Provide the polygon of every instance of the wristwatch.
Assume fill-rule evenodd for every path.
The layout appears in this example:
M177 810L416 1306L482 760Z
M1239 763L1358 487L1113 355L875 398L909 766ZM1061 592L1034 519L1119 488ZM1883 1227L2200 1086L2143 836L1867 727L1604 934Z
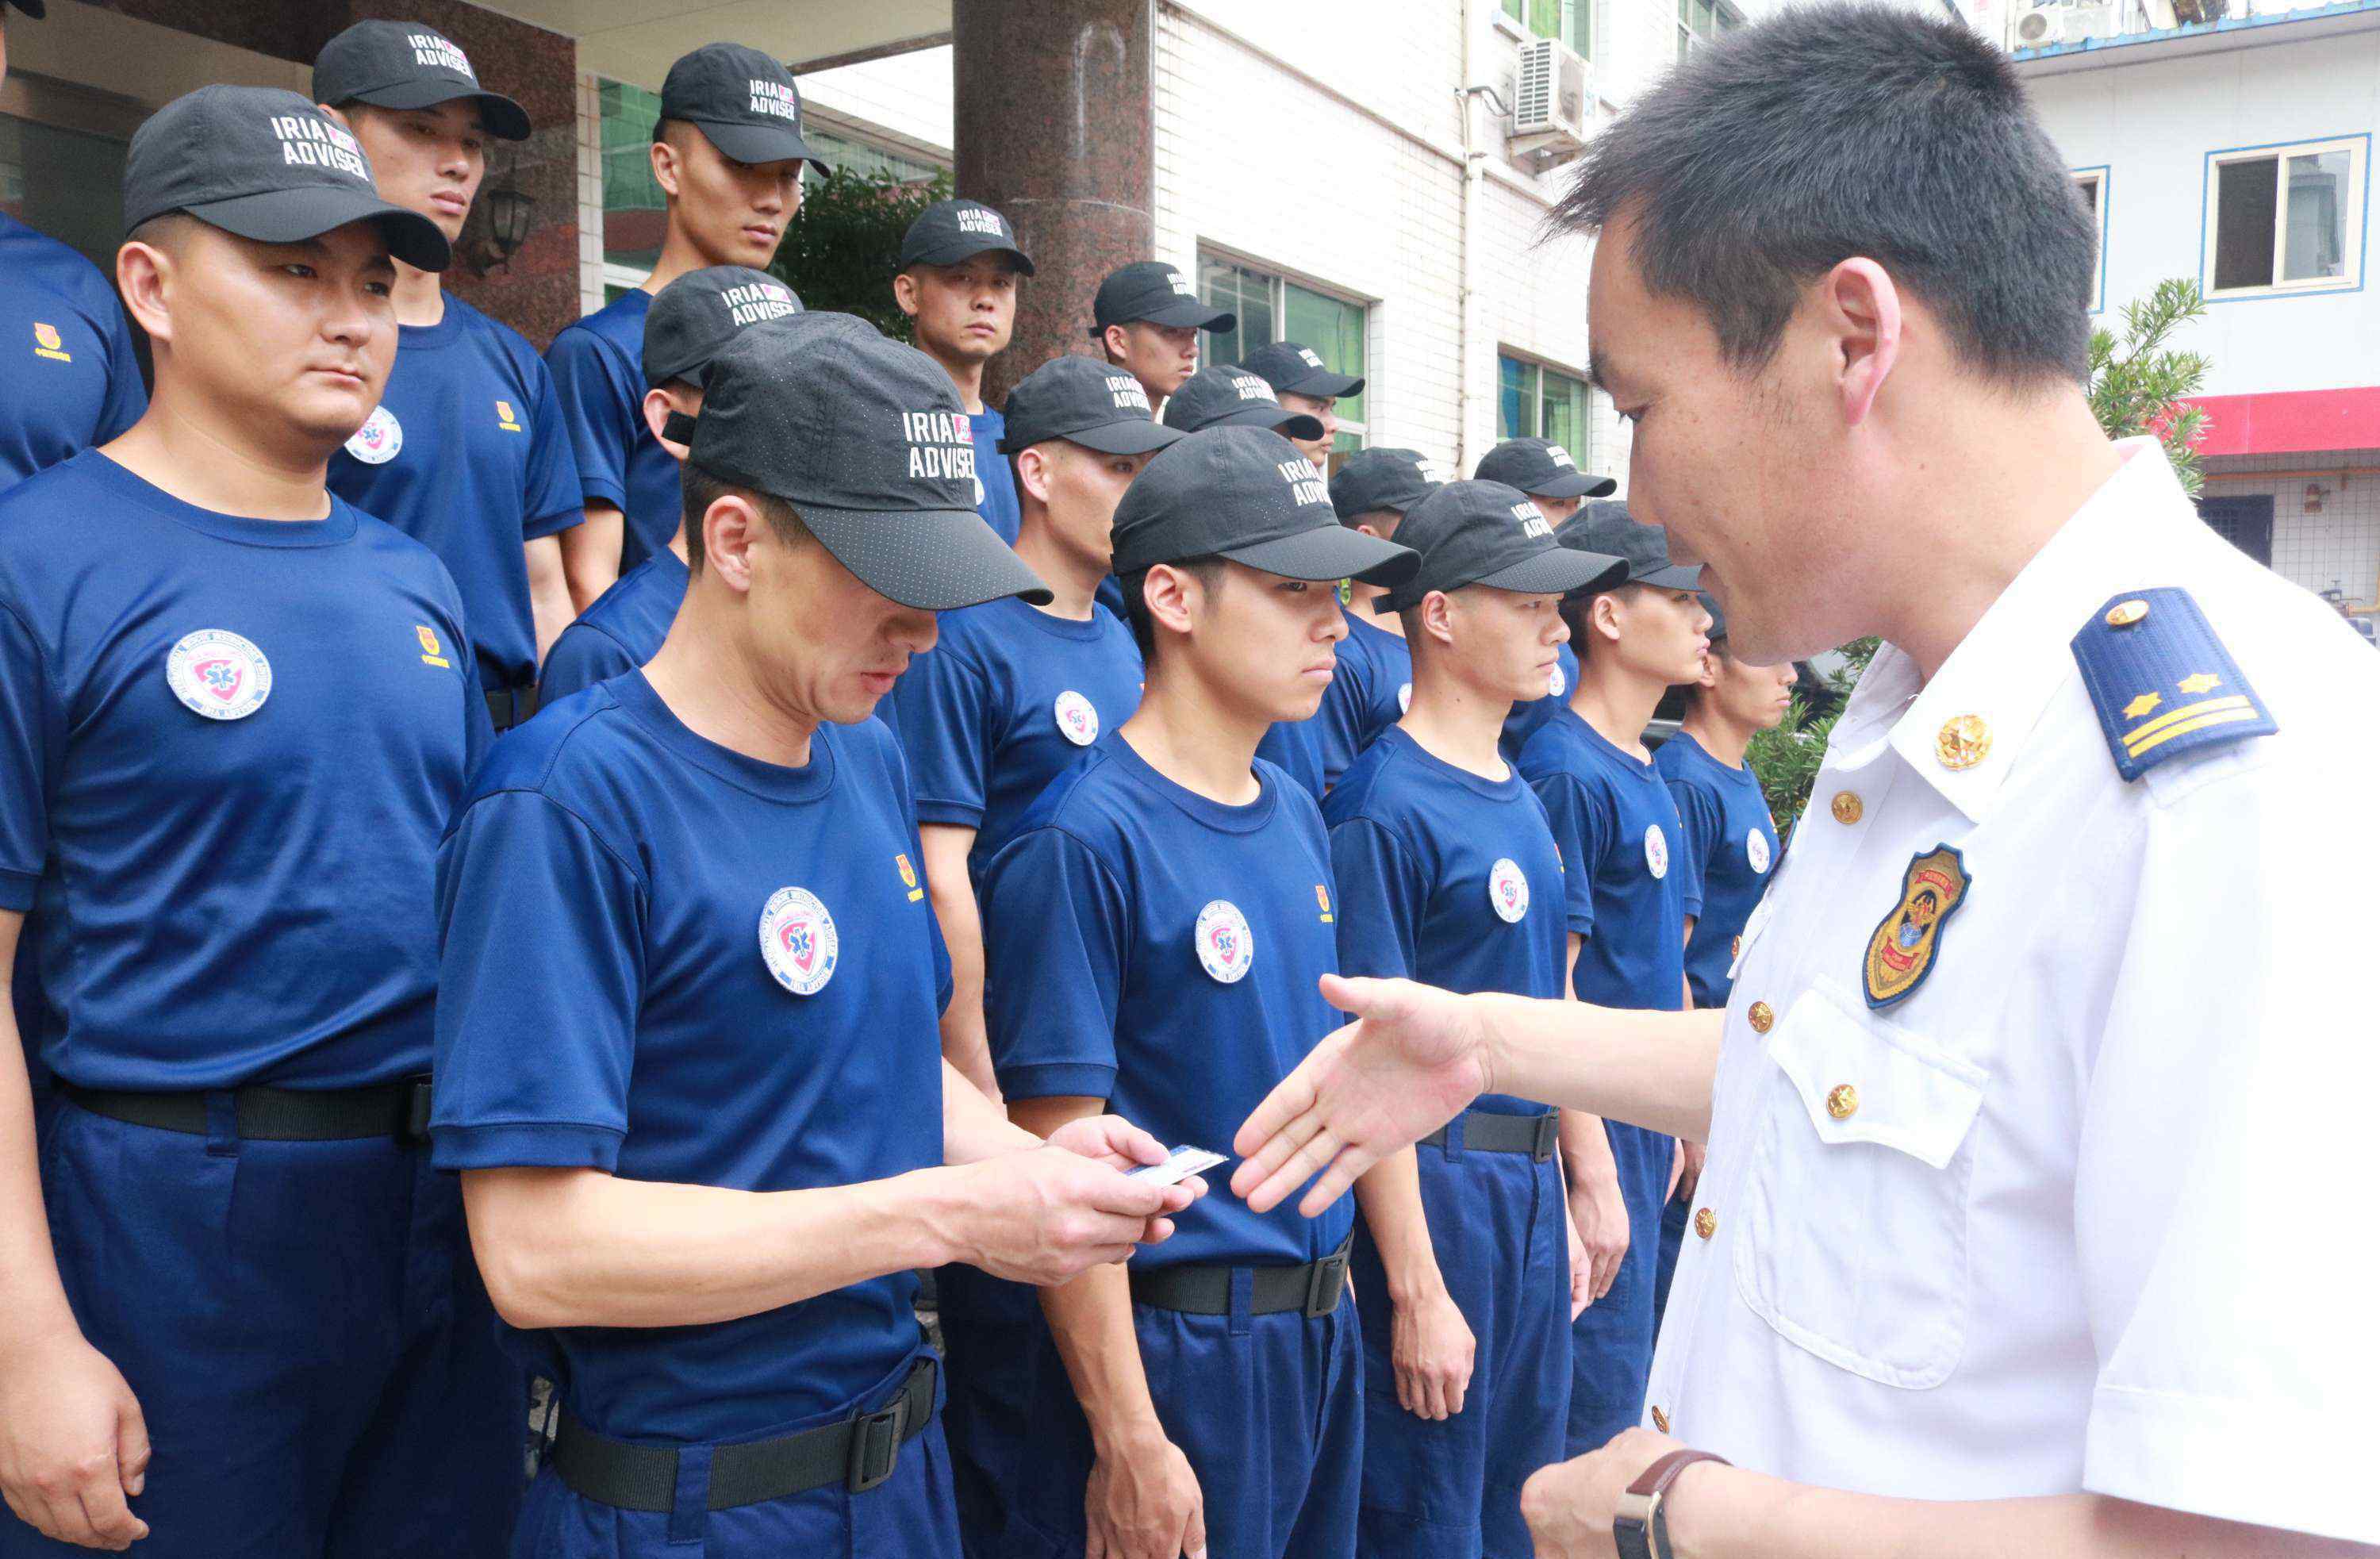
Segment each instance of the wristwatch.
M1620 1559L1674 1559L1669 1539L1665 1496L1670 1485L1688 1467L1704 1462L1732 1465L1712 1453L1681 1448L1655 1461L1620 1497L1613 1525L1615 1544Z

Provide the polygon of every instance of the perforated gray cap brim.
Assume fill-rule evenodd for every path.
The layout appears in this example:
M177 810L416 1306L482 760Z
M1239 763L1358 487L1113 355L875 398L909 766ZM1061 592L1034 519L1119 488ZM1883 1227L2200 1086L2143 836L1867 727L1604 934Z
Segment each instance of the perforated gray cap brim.
M1419 554L1369 534L1330 524L1245 547L1222 549L1220 555L1257 569L1289 579L1311 581L1354 579L1368 584L1394 587L1411 577L1420 564Z
M1645 575L1630 579L1627 582L1641 584L1658 589L1699 590L1701 582L1701 566L1669 565Z
M750 165L798 159L808 161L829 172L832 166L795 131L776 126L700 120L689 120L717 150L732 160Z
M1052 600L1052 593L974 510L928 510L884 514L796 505L804 525L848 569L877 593L912 609L947 611L1014 595L1040 605Z
M357 93L350 101L399 110L424 108L453 101L470 101L477 105L483 127L492 136L513 141L526 140L533 130L525 110L516 102L502 94L467 89L443 78L425 77Z
M1569 471L1552 480L1526 488L1531 495L1556 499L1605 497L1617 490L1617 480L1581 471Z
M1206 424L1206 428L1242 426L1269 428L1290 439L1312 441L1322 437L1325 430L1319 420L1308 414L1293 412L1278 406L1250 405L1226 414Z
M310 239L356 221L373 221L395 258L420 270L443 271L450 262L451 250L445 237L427 216L382 201L360 188L350 190L318 183L235 197L184 208L189 215L236 236L267 243L292 243ZM134 226L160 213L150 213L128 225Z

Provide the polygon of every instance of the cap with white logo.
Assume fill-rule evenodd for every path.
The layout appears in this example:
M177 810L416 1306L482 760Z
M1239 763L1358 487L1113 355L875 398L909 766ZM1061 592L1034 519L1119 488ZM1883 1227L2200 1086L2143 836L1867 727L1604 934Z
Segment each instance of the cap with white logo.
M506 140L525 140L532 131L527 113L514 99L483 90L468 57L452 41L424 24L389 20L364 20L346 28L323 46L313 67L312 88L315 102L337 108L356 102L394 109L419 109L459 99L474 102L486 132Z
M304 97L287 90L219 84L203 87L170 103L143 123L131 138L123 177L124 217L128 232L156 216L181 212L235 236L271 244L302 242L354 222L372 221L395 258L422 270L443 271L451 256L447 240L430 218L379 199L369 162L356 139Z
M1372 446L1352 454L1330 481L1330 498L1342 521L1352 523L1360 516L1383 510L1404 514L1444 481L1435 466L1420 452L1408 448Z
M1166 401L1162 421L1186 433L1219 426L1269 427L1292 439L1318 440L1325 434L1319 419L1281 408L1267 381L1239 366L1220 365L1203 368L1189 377Z
M1124 577L1159 564L1219 555L1267 572L1302 580L1357 579L1392 587L1409 576L1417 560L1409 550L1340 524L1320 475L1302 452L1279 434L1262 427L1224 426L1192 434L1156 456L1125 492L1113 522L1114 572Z
M1281 341L1257 347L1244 359L1243 367L1265 379L1277 394L1296 394L1321 399L1333 399L1360 393L1365 385L1364 378L1331 372L1318 354L1300 343Z
M803 139L801 98L791 75L782 64L759 50L717 42L694 50L674 62L664 79L659 118L691 123L725 156L748 165L804 158L826 171L830 165Z
M1500 482L1452 481L1438 487L1406 513L1396 532L1399 542L1419 553L1419 564L1411 579L1374 603L1376 612L1401 612L1419 605L1429 593L1479 585L1523 594L1564 596L1619 584L1627 566L1621 557L1570 548L1556 539L1552 526L1521 491Z
M1146 391L1133 376L1087 356L1068 355L1052 359L1018 382L1011 391L1003 409L1006 430L998 448L1008 456L1047 440L1062 439L1102 454L1131 455L1162 449L1184 436L1180 432L1153 421Z
M984 251L1005 254L1023 275L1033 275L1035 268L1004 214L974 200L953 199L929 204L905 230L896 262L904 270L914 264L954 265Z
M1050 592L975 511L975 453L968 419L948 375L921 352L889 340L850 315L808 312L755 324L739 332L710 360L703 408L686 431L690 463L723 480L783 498L839 562L878 593L912 609L949 610L1010 595L1046 603Z
M657 292L646 316L640 361L647 384L655 388L678 378L701 385L710 359L725 343L748 325L800 313L804 307L794 291L770 274L743 266L724 265L705 268L678 276Z
M1514 438L1500 443L1482 458L1474 474L1477 480L1500 481L1530 495L1555 499L1604 497L1615 491L1618 483L1612 478L1593 476L1579 470L1572 457L1560 445L1543 438Z
M1109 325L1143 322L1172 326L1190 326L1209 331L1229 331L1236 327L1236 316L1229 311L1210 308L1201 302L1192 281L1175 267L1163 262L1148 261L1130 263L1108 274L1095 296L1092 336L1099 337Z

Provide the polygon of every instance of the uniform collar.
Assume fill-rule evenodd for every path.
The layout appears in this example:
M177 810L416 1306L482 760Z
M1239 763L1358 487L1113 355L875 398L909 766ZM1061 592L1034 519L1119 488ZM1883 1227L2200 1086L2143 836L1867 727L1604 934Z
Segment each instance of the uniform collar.
M1834 746L1853 767L1888 748L1973 822L1985 819L2058 690L2078 675L2070 641L2089 615L2116 591L2146 584L2142 571L2174 543L2166 538L2193 511L2155 438L2119 442L2122 463L2010 582L1930 681L1922 686L1915 664L1895 645L1882 646L1846 709ZM1941 761L1943 737L1956 725L1988 734L1988 748L1972 766L1955 769Z

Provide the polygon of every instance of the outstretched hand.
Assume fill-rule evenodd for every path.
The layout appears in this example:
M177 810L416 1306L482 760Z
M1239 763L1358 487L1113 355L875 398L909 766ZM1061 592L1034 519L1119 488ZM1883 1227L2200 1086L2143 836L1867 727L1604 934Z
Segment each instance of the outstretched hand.
M1277 1206L1298 1186L1319 1175L1299 1203L1300 1213L1310 1218L1324 1211L1374 1164L1448 1122L1490 1085L1485 1028L1477 1000L1402 980L1350 979L1326 974L1320 987L1327 1001L1356 1019L1329 1036L1263 1101L1236 1133L1233 1148L1243 1160L1232 1175L1231 1188L1258 1213Z

